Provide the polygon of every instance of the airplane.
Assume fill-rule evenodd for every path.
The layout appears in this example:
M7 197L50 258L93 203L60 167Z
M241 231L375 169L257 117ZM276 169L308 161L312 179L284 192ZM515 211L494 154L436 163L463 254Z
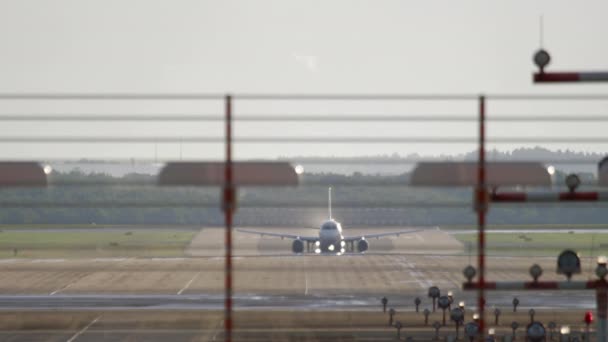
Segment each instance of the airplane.
M320 225L318 236L305 236L289 234L263 232L244 229L237 229L237 231L250 234L256 234L262 236L268 236L293 239L292 250L295 254L302 254L306 243L306 252L311 253L311 246L314 246L314 254L334 254L341 255L347 252L355 252L355 242L356 244L356 251L360 253L365 253L369 247L368 239L389 236L399 236L403 234L415 233L424 229L371 234L369 234L347 237L343 236L343 230L341 224L332 218L331 195L331 186L328 190L328 208L329 218Z

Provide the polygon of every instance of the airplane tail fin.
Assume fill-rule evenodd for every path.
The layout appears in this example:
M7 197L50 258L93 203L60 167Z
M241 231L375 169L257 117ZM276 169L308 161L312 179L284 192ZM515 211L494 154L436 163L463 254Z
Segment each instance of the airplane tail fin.
M330 186L328 189L328 207L329 219L332 220L332 207L331 200L332 196L331 195L332 189Z

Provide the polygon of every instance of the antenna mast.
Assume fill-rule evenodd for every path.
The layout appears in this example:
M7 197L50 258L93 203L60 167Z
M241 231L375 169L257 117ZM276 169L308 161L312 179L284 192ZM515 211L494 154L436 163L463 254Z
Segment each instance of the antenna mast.
M328 205L329 219L332 220L332 213L331 196L332 189L330 186L328 189Z
M542 50L544 43L544 29L543 16L541 13L539 20L539 39L540 47Z

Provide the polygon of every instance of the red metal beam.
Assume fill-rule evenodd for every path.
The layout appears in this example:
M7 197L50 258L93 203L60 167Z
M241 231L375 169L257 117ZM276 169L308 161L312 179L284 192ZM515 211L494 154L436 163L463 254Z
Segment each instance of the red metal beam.
M533 74L533 81L536 83L553 83L576 82L604 82L608 81L608 72L541 72Z
M490 202L548 202L571 201L608 201L608 192L572 192L550 193L536 193L514 192L509 192L505 193L494 193L490 194Z

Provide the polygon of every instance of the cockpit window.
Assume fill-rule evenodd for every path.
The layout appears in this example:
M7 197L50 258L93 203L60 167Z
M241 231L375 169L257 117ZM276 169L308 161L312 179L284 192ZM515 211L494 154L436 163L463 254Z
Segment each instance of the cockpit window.
M326 222L322 225L321 229L324 230L335 230L337 229L337 225L335 223L331 222Z

